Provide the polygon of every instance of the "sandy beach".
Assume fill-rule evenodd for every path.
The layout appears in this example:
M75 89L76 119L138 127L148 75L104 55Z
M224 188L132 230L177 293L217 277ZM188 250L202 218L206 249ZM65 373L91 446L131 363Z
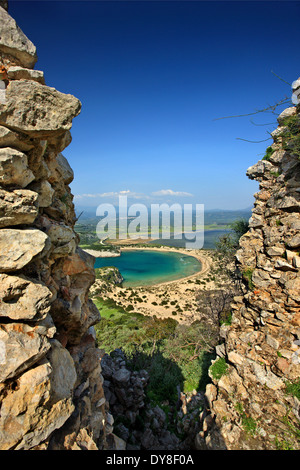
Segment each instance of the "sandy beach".
M91 295L99 295L104 299L112 299L124 308L132 307L132 311L141 313L145 315L156 316L160 318L173 318L180 323L190 323L199 318L198 309L197 296L201 290L209 290L215 288L214 278L210 272L213 262L212 256L211 252L204 250L188 250L183 248L163 247L129 247L119 247L121 251L138 250L149 250L179 253L195 257L202 263L202 269L193 275L176 280L160 283L150 286L134 287L134 288L114 286L105 289L101 280L96 280L91 289Z
M101 251L88 249L84 249L85 252L95 257L96 258L113 257L119 257L120 255L120 253L113 252L109 251Z

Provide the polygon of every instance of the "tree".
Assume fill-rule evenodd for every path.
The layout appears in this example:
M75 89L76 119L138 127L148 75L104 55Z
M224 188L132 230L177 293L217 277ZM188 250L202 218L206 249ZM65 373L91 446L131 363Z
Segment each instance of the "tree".
M249 227L249 222L245 219L238 219L230 225L231 229L231 232L219 238L219 240L216 244L216 255L221 268L231 277L234 273L234 268L235 254L238 247L240 238L248 231Z

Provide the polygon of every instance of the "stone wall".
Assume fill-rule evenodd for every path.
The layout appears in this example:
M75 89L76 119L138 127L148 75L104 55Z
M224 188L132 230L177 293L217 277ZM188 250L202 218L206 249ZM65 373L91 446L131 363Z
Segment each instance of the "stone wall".
M80 249L74 227L76 219L69 185L73 178L73 172L61 152L71 141L70 129L74 118L80 113L81 102L73 96L61 93L54 88L45 85L43 72L33 69L37 60L36 49L5 10L0 6L0 77L2 90L0 108L0 363L0 450L55 449L101 449L107 447L106 430L107 417L100 365L101 353L95 346L94 324L100 320L99 312L89 298L89 289L94 281L94 258ZM109 427L111 448L115 447L114 436Z
M299 381L300 371L300 231L300 109L299 105L284 110L278 118L278 128L272 133L273 143L267 152L265 158L247 170L248 177L259 182L259 190L256 194L249 230L240 240L240 247L236 255L237 263L245 283L244 294L235 298L232 307L233 318L231 326L222 327L221 332L224 342L214 373L211 368L212 384L208 385L206 392L209 410L204 429L197 437L198 448L241 449L299 449L299 417L300 401L288 390L287 385ZM299 79L294 86L300 85Z

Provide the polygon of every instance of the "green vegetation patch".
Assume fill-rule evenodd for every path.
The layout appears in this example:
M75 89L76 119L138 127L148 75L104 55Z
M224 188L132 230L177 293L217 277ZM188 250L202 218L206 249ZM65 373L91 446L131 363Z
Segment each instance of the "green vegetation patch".
M285 119L282 125L286 126L284 131L281 136L282 138L282 145L284 150L291 151L292 154L297 155L300 160L300 123L299 116L296 114Z
M254 289L254 285L252 279L253 271L255 271L251 268L249 268L242 272L243 277L247 282L249 289L252 290Z
M209 370L213 379L218 380L220 380L222 376L228 373L228 365L225 360L225 358L219 358L211 365Z
M263 156L262 160L269 160L271 156L275 151L270 145L269 147L267 147L264 157Z
M240 415L241 419L242 426L247 435L254 437L257 429L257 424L255 420L249 415L246 413L241 403L237 403L235 406L236 409Z
M125 352L128 367L133 370L146 369L151 377L146 391L148 399L157 404L165 400L175 404L178 397L178 384L180 389L186 392L194 390L204 390L206 385L209 381L208 370L211 361L215 356L214 347L217 343L217 331L210 326L196 322L192 325L179 325L175 318L160 319L155 316L151 317L126 310L112 300L104 300L99 298L94 301L100 312L102 319L95 327L98 347L110 353L117 348L121 348Z
M290 395L295 396L299 401L300 399L300 379L299 377L298 381L291 382L287 382L286 385L286 393Z

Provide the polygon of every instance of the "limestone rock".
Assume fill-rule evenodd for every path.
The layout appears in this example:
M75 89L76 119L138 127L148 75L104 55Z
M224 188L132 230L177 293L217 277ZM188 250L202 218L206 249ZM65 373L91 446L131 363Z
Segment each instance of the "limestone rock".
M54 430L60 428L71 415L74 410L74 406L70 397L58 401L52 400L53 387L51 379L53 368L50 361L45 361L24 373L18 380L18 386L7 394L2 401L0 423L0 450L7 450L11 449L20 450L28 450L46 440Z
M51 205L54 193L54 190L51 185L47 180L43 180L38 182L30 184L30 189L38 193L38 206L41 207L47 207Z
M48 142L48 146L49 150L54 152L55 154L56 155L61 152L71 143L72 139L71 133L68 129L67 131L63 133L63 134L50 136L47 140Z
M252 179L261 179L265 174L267 169L271 170L273 166L270 162L263 160L262 160L250 167L249 167L246 173L249 178Z
M111 433L107 436L107 440L108 444L110 450L115 450L119 451L126 450L126 442L122 439L117 436L113 433Z
M15 276L4 274L0 274L0 302L1 306L0 313L0 317L6 317L15 320L40 320L45 318L50 309L49 302L52 295L47 287L35 281L25 278L25 276Z
M296 108L294 107L289 107L291 108L287 108L278 116L277 120L280 126L282 124L286 118L288 118L296 114Z
M130 378L130 371L129 371L126 369L120 369L114 374L113 379L119 386L123 384L128 382Z
M272 257L275 256L282 256L284 254L285 250L284 248L273 246L272 248L272 246L267 250L267 254Z
M28 161L27 156L23 153L16 150L12 148L7 147L7 148L0 149L0 184L4 186L18 186L24 188L35 179L34 175L28 167Z
M45 84L44 75L43 71L29 69L18 66L10 66L7 73L9 81L10 80L31 80L36 81L42 84Z
M0 382L4 382L6 380L18 375L23 371L27 369L45 356L50 347L49 341L44 335L40 335L35 327L20 323L10 323L1 326L0 335Z
M71 227L68 226L64 224L51 224L51 225L48 231L47 229L47 234L50 238L52 243L56 245L61 245L65 244L69 242L74 238L75 238L75 234Z
M60 153L59 153L56 159L58 164L58 169L65 184L69 184L73 181L74 177L74 174L66 158Z
M287 246L292 249L298 249L300 246L300 235L296 234L295 236L290 237L287 241Z
M18 229L5 228L0 230L0 272L8 272L21 269L22 268L32 261L33 258L40 253L45 248L48 237L45 233L33 228L20 230Z
M16 23L15 21L4 9L0 8L0 22L1 26L0 47L0 51L6 54L8 54L17 59L18 62L25 67L32 68L37 60L36 47L32 43L25 35Z
M262 385L266 385L269 388L273 390L277 390L284 387L284 382L278 377L270 371L269 370L265 370L265 368L258 364L254 362L252 364L252 368L255 375L257 379Z
M47 356L49 359L52 367L51 382L53 390L52 396L52 400L57 401L67 398L71 397L73 393L73 389L76 382L77 376L75 367L74 362L69 352L63 347L59 341L55 340L51 340L51 350Z
M9 191L0 189L0 228L7 226L32 224L36 218L38 213L37 203L38 195L37 193L26 189L20 189Z
M31 139L30 141L27 136L17 133L3 126L0 126L0 148L7 147L11 147L21 151L27 151L35 147L34 146L34 145Z
M32 137L46 138L52 135L59 135L70 129L72 124L72 119L79 114L81 107L80 101L72 95L61 93L54 88L48 87L36 82L28 80L11 81L6 91L6 103L0 106L0 124L8 126L14 130L30 135Z
M280 270L287 271L297 271L297 268L296 268L285 261L283 260L277 260L275 264L275 268Z

